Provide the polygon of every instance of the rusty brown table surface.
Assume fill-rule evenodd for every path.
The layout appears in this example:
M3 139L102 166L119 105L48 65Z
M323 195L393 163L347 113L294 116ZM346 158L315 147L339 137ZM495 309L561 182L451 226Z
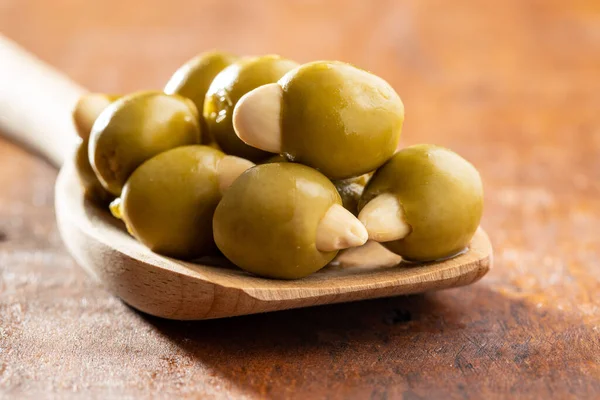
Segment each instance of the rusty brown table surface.
M600 1L531 0L489 1L277 1L136 1L0 0L0 30L92 90L114 92L161 87L179 64L200 51L216 47L243 54L279 53L303 62L315 59L342 59L375 72L391 82L406 103L406 119L402 144L432 142L450 147L472 161L482 172L486 191L485 225L495 248L495 267L484 279L473 286L436 293L193 323L161 320L136 313L91 280L71 259L57 234L53 209L54 168L0 138L0 397L79 397L314 398L565 398L600 398Z

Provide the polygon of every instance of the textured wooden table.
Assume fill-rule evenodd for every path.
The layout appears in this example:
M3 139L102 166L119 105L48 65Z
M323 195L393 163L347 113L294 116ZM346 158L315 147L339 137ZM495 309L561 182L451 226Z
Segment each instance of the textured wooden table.
M485 226L495 246L495 268L484 280L470 287L419 296L372 301L197 323L178 323L151 318L135 312L91 281L67 254L57 234L53 212L53 186L56 170L0 138L0 397L93 397L302 398L550 398L600 398L600 5L599 1L515 0L498 2L390 1L148 1L0 0L0 30L93 90L118 92L162 86L176 66L199 51L216 47L242 53L278 52L302 62L325 57L349 61L380 74L396 87L407 107L403 143L434 142L453 148L476 164L483 174L486 190Z

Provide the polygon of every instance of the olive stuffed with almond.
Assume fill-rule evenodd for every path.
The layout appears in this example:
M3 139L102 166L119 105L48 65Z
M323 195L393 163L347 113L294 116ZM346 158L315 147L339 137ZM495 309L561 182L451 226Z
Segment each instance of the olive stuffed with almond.
M232 116L234 108L240 98L248 92L262 85L275 82L289 71L297 66L295 62L276 55L269 55L260 57L250 57L242 59L232 64L223 70L217 75L208 89L204 103L203 115L207 125L209 133L224 152L245 158L255 162L263 161L272 155L262 150L247 145L236 136L232 123Z
M438 260L454 256L465 250L469 244L479 225L483 209L483 190L480 175L473 165L455 153L447 149L432 145L414 145L400 151L374 174L364 191L359 204L360 213L358 217L365 226L371 239L382 243L386 248L408 260L424 262Z
M214 238L218 247L227 258L242 269L264 277L284 279L295 279L304 277L321 269L335 257L339 250L364 244L367 239L367 233L363 225L349 212L342 207L340 197L332 183L322 174L307 166L291 163L268 163L251 168L240 176L225 193L215 212L213 222Z
M182 259L190 259L214 253L215 249L212 230L213 213L223 194L236 178L254 164L247 160L227 155L211 147L200 145L192 145L180 147L163 152L146 161L134 171L125 184L120 201L116 203L118 208L113 207L113 214L123 219L129 232L142 243L155 252Z
M368 72L342 62L319 61L302 65L289 72L276 83L264 85L246 94L237 104L234 111L233 125L238 136L247 144L262 150L285 155L289 160L315 168L331 179L336 180L351 178L373 171L387 161L394 153L398 145L404 118L404 108L400 97L386 81Z

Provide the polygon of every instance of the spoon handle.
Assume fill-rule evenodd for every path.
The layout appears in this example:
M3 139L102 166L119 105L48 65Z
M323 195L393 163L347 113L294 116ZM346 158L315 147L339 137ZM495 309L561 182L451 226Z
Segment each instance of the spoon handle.
M71 115L73 108L84 89L59 72L27 52L8 39L0 35L0 133L17 142L41 154L56 166L60 167L77 142L77 137Z

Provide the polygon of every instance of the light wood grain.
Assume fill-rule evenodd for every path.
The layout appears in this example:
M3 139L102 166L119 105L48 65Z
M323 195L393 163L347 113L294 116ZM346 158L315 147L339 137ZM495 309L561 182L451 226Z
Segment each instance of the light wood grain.
M425 292L466 285L476 281L486 274L491 266L492 249L486 234L480 229L467 252L450 260L420 265L403 263L400 258L374 242L347 252L341 256L330 266L304 279L289 281L260 278L245 272L230 264L223 258L208 259L193 263L176 260L155 254L128 235L121 223L113 218L107 211L86 200L75 176L72 163L65 163L57 181L55 201L58 225L65 243L80 265L102 282L115 294L135 308L152 315L166 318L187 320L208 319L318 305Z
M60 166L72 152L77 141L70 110L73 110L78 99L84 92L83 88L0 34L0 129L4 134L44 156L55 165Z

